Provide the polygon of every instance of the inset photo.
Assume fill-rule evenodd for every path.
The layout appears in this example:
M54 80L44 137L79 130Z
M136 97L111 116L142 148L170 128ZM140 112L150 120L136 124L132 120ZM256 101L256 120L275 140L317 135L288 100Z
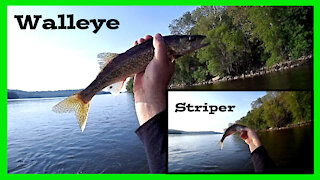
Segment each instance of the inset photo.
M289 174L304 173L313 173L314 169L314 149L313 114L313 91L195 91L168 91L168 173L277 173Z

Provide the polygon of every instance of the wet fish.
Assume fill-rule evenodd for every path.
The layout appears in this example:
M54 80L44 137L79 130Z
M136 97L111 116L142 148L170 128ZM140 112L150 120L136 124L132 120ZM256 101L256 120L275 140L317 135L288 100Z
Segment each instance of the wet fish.
M246 130L247 127L243 125L238 124L234 124L232 125L228 128L225 131L225 132L222 137L220 141L221 150L223 147L223 142L226 137L237 132L240 132Z
M113 94L118 94L122 88L126 79L137 73L144 71L146 67L153 58L154 54L153 40L150 39L142 43L131 48L122 54L108 53L99 54L98 57L101 70L94 81L89 86L83 90L58 103L52 108L54 112L61 113L66 113L75 112L80 127L83 133L86 125L88 112L91 100L93 96L105 88ZM163 37L165 43L167 47L167 55L172 61L186 54L208 45L208 43L204 43L205 36L197 35L173 35Z

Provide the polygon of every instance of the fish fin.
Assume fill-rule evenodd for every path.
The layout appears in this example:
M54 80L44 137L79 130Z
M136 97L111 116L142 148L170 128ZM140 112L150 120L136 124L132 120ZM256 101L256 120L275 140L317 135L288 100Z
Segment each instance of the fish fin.
M219 144L220 142L220 150L224 149L223 148L223 142L220 141Z
M97 55L98 61L99 66L101 70L113 59L119 55L115 53L111 53L107 52L108 53L100 53Z
M106 86L107 91L111 92L112 95L117 96L120 92L126 80L125 78L123 81L120 81L111 85L110 84L107 88Z
M78 93L77 93L60 102L53 107L52 110L57 113L68 113L75 112L75 114L78 120L78 122L82 132L84 131L86 125L89 107L90 105L90 101L87 103L84 102L81 98Z

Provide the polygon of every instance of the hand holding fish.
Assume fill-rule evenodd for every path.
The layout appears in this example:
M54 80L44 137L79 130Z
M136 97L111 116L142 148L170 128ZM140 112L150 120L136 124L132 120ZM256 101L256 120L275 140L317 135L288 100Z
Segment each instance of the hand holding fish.
M258 136L255 131L243 125L238 124L234 124L227 128L220 141L221 150L223 146L223 142L226 137L237 132L240 132L241 134L240 136L249 146L250 151L252 152L257 148L261 146L262 146L262 144Z
M134 87L135 101L135 107L140 126L146 122L154 116L162 111L166 109L166 90L172 76L174 72L174 68L175 64L172 60L168 58L167 53L167 48L165 42L160 34L156 34L153 40L153 45L155 49L154 57L143 72L137 73L135 77ZM135 45L141 44L141 43L152 38L152 36L148 35L144 39L142 38L135 42Z
M241 131L241 135L240 136L249 146L250 151L251 153L257 148L261 146L262 146L262 144L258 136L254 130L247 128L245 130Z
M65 99L54 106L52 110L58 113L69 113L74 112L78 120L79 125L82 132L86 125L90 103L93 97L102 90L105 89L115 95L119 94L127 78L136 74L136 80L134 89L137 115L141 125L166 108L166 90L174 70L174 60L203 47L209 44L203 41L206 36L196 35L174 35L162 37L160 34L157 34L153 42L150 35L144 39L140 39L135 46L120 54L112 53L102 53L98 54L98 60L101 70L95 79L83 90Z

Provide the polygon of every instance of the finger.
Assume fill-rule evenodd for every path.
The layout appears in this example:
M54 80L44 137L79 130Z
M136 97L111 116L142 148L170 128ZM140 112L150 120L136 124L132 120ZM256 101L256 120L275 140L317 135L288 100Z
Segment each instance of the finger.
M241 131L241 135L240 136L242 140L243 138L244 142L247 138L248 139L247 131Z
M144 71L136 74L135 73L134 80L134 85L136 82L140 82L140 80L141 80L144 73Z
M150 35L146 35L145 37L145 41L146 40L152 39L152 36Z
M140 44L144 42L146 40L142 38L140 38L138 42Z
M154 39L153 41L153 45L155 49L155 51L154 58L159 60L162 61L167 61L167 59L166 46L162 36L158 33L159 34L156 34Z
M138 90L142 88L142 81L144 73L144 71L136 74L135 74L134 78L133 91L134 93L138 91Z
M253 131L249 128L247 127L243 130L247 132Z

